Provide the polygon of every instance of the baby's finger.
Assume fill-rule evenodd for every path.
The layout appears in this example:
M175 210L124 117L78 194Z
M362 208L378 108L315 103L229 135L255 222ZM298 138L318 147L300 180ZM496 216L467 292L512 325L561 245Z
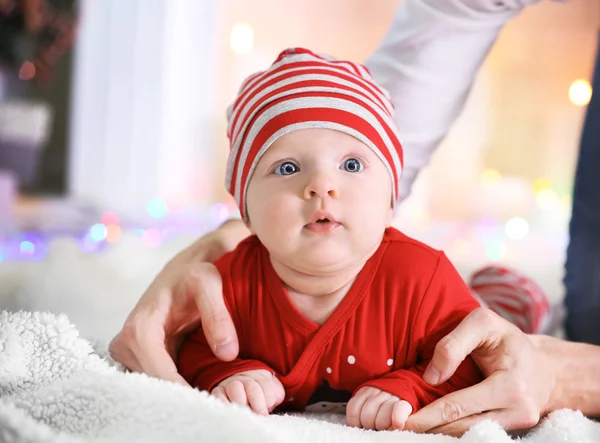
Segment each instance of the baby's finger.
M274 385L275 401L273 405L273 408L278 406L279 405L285 400L286 394L285 389L283 385L279 379L275 376L274 377L274 382L273 380Z
M354 427L360 427L361 425L360 419L361 411L365 402L366 402L369 396L368 392L361 388L354 397L351 398L347 405L346 410L347 425Z
M221 386L217 386L212 390L211 395L224 402L225 403L230 403L226 393L225 388Z
M376 418L382 405L391 397L391 394L383 391L380 391L375 395L370 396L364 404L361 411L360 418L361 426L366 429L376 429Z
M394 406L398 401L398 398L394 396L382 403L375 419L375 430L386 430L391 428L392 424L392 414Z
M265 403L267 408L270 412L275 402L275 395L274 384L272 383L273 375L270 376L257 378L256 381L260 386L262 390L265 399Z
M252 379L248 379L243 382L248 402L253 411L261 415L268 415L269 413L266 402L265 395L261 386L256 380Z
M232 402L243 406L248 404L247 400L246 391L243 383L239 380L233 380L226 384L225 389L228 399Z
M409 402L402 400L394 404L392 415L392 427L395 429L403 430L406 422L408 418L412 412L413 409Z
M267 408L269 413L285 399L285 390L283 386L276 376L273 375L272 378L262 379L258 380L264 394Z

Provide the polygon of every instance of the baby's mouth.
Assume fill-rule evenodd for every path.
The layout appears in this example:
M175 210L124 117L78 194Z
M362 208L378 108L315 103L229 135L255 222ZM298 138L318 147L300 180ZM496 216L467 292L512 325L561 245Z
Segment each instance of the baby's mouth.
M342 225L333 219L331 218L325 217L323 218L319 218L312 222L304 226L305 229L312 233L319 234L328 234L332 232Z

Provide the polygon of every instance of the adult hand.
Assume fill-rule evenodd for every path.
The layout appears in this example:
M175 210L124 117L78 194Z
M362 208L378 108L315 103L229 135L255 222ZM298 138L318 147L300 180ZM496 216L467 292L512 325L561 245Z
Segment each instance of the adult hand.
M206 235L173 258L158 275L146 291L126 320L122 329L112 341L109 348L111 356L132 371L143 372L155 377L187 385L186 381L178 374L174 360L180 345L186 334L201 323L207 339L216 356L226 361L233 360L237 355L239 347L235 329L223 299L221 278L217 270L211 262L235 247L239 241L249 234L242 221L232 220L217 230Z
M516 327L487 309L479 308L468 315L457 328L441 340L436 346L432 360L424 375L424 380L433 385L441 384L451 377L461 362L470 354L486 378L481 383L447 395L437 400L408 418L405 429L413 431L461 435L476 423L484 419L497 420L506 430L522 430L534 426L542 416L551 410L550 402L555 386L558 367L551 352L547 352L546 340L554 340L543 336L527 336Z
M285 399L285 390L282 384L274 374L264 369L260 369L241 372L227 378L219 383L211 392L212 395L227 403L235 403L243 406L247 405L255 412L262 415L267 415Z

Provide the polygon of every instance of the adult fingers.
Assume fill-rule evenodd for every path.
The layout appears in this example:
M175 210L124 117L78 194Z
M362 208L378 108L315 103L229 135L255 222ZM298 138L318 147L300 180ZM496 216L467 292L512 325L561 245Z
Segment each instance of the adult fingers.
M109 345L109 353L112 358L126 367L128 370L136 372L143 372L140 364L134 354L124 340L122 331L116 336L115 336Z
M470 416L460 420L441 426L431 429L429 433L441 433L454 436L461 436L473 426L479 422L486 419L495 421L501 425L506 431L526 430L536 425L539 421L539 415L534 413L529 415L520 409L511 409L507 408Z
M143 372L153 377L159 378L187 386L190 386L178 372L176 365L171 356L167 351L164 346L157 345L149 347L140 348L138 353L137 358L143 370Z
M199 263L190 276L188 287L192 292L196 301L200 313L203 331L210 346L216 356L225 361L235 360L239 351L239 345L234 325L223 298L222 285L222 279L216 267L210 263Z
M482 308L478 308L465 317L457 327L438 342L434 350L434 353L430 363L424 373L423 378L429 384L436 385L447 381L454 373L463 360L476 349L482 345L490 335L490 328L492 324L497 324L495 315L487 309Z
M428 432L433 429L465 418L474 415L487 411L502 409L508 406L502 393L498 389L503 385L497 377L492 376L478 384L449 394L441 398L436 400L409 417L407 421L405 429L417 432Z
M172 358L163 345L146 339L136 340L132 334L130 329L126 325L123 330L114 338L109 347L109 352L112 358L119 362L132 371L139 372L143 372L154 377L178 383L187 386L189 385L179 374Z

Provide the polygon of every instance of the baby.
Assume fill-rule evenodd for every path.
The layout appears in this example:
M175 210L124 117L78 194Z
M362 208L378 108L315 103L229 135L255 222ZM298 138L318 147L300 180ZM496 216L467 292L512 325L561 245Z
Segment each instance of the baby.
M254 234L215 263L223 278L223 294L240 338L240 357L226 363L214 357L201 328L189 335L178 356L178 370L192 386L208 391L223 400L250 406L254 411L265 414L274 410L346 410L348 424L375 429L402 429L410 414L445 394L480 382L481 375L471 359L466 359L449 381L434 387L421 380L437 342L479 304L444 254L390 228L402 169L402 150L388 94L375 84L364 66L350 62L334 60L302 48L284 50L269 69L247 78L229 112L228 134L232 145L227 168L227 187L238 203L243 219Z

